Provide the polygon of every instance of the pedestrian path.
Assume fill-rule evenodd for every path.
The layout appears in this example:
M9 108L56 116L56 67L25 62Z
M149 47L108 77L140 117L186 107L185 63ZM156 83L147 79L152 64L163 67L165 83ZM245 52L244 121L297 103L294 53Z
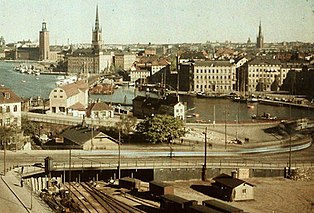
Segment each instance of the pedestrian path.
M6 187L10 189L11 190L6 193L12 192L19 201L24 208L26 210L22 212L41 213L50 213L54 212L39 198L39 195L31 191L29 186L25 185L23 181L21 181L20 168L14 168L16 169L10 171L6 173L6 175L1 177L3 181L5 184L1 185L1 187ZM6 191L2 189L1 189L0 188L1 192Z

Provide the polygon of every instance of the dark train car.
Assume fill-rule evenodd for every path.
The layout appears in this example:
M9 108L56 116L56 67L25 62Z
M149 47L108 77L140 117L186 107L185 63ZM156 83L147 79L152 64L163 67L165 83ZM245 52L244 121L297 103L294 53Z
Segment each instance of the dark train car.
M174 212L179 213L188 212L188 210L189 206L196 205L197 205L197 201L193 200L188 200L178 196L171 194L167 194L165 195L161 195L160 208L162 211L163 212Z
M222 213L221 211L211 208L208 207L203 205L193 205L195 206L190 206L188 207L188 211L186 212L191 213Z
M221 212L228 213L241 213L245 212L243 210L232 206L222 202L215 200L206 200L202 202L203 205L210 208L218 210Z
M119 187L122 188L126 188L126 189L138 191L140 189L141 181L137 179L128 177L124 177L119 179Z
M151 194L156 197L160 197L162 195L170 194L174 194L174 189L173 185L169 184L159 181L150 181L149 184L149 188L150 194Z

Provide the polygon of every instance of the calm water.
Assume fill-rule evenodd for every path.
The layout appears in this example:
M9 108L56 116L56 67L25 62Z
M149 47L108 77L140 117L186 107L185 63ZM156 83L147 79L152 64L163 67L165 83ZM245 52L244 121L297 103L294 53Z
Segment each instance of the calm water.
M44 75L36 76L27 74L23 74L19 72L13 71L14 66L19 65L19 63L0 62L0 84L11 89L19 96L26 98L39 96L43 98L48 98L51 91L55 86L55 82L57 81L57 76L53 75Z
M199 117L193 117L188 120L202 120L207 122L215 120L217 122L223 122L225 119L229 122L235 122L237 118L241 121L246 121L251 120L251 114L257 114L269 113L273 116L276 116L280 119L288 119L291 111L291 118L296 118L309 117L314 118L314 112L313 110L284 107L258 104L253 104L255 108L248 108L246 103L238 103L228 99L200 99L196 97L181 96L179 101L186 102L188 110L187 115L191 115L195 113L199 114ZM25 98L39 96L44 98L48 98L50 91L55 87L55 83L57 80L57 76L53 75L45 75L35 76L26 74L22 74L13 70L13 68L17 63L0 62L0 84L10 88L18 95ZM137 91L132 87L125 86L115 90L114 95L91 95L90 98L94 100L99 99L107 102L132 103L132 99L138 95L145 95L145 93Z

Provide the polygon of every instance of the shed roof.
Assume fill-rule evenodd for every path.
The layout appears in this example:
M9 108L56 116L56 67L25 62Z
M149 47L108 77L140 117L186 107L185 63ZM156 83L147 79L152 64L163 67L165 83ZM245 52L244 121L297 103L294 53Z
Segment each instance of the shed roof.
M75 126L65 129L61 134L61 136L77 144L82 145L86 142L90 140L92 139L90 138L95 138L100 134L105 134L97 130L92 130L91 128L80 126Z
M255 186L252 184L237 178L234 178L231 176L223 173L219 175L214 178L213 178L217 184L218 183L219 183L228 187L233 188L234 188L244 183L249 184L247 185Z
M101 111L112 110L114 109L107 104L103 102L98 102L96 103L92 103L89 108L91 111Z
M172 194L164 194L166 195L161 195L161 198L165 200L173 201L174 202L183 204L189 202L189 200L183 198Z

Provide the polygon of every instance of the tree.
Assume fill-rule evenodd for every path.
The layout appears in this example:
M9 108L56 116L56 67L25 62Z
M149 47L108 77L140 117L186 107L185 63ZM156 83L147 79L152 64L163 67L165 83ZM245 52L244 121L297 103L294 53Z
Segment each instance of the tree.
M183 121L179 119L169 115L157 115L155 116L146 118L145 120L139 123L136 127L136 129L138 133L143 135L148 142L153 144L158 143L172 143L173 139L178 138L184 136L185 132L184 125Z
M40 127L39 123L33 122L28 120L24 118L22 118L22 129L24 133L24 135L32 136L39 133L40 131Z
M5 143L11 142L12 137L14 137L15 133L15 132L14 128L7 126L0 126L0 139L2 147L4 144Z

